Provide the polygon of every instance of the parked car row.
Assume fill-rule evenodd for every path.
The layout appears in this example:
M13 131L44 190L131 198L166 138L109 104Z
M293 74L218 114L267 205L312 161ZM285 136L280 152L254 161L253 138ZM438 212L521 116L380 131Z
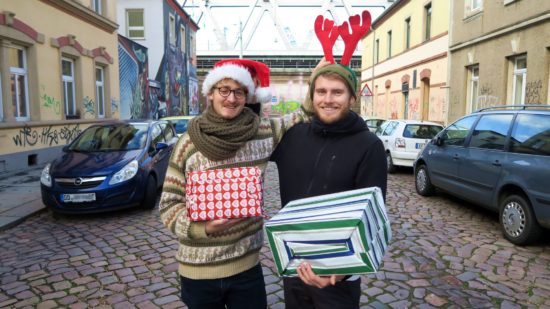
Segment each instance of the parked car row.
M414 163L415 184L417 193L424 196L432 195L437 188L460 198L498 212L504 235L510 242L520 245L534 243L541 235L544 228L550 228L550 137L550 105L534 106L523 105L521 106L501 106L478 111L457 120L442 131L425 146Z

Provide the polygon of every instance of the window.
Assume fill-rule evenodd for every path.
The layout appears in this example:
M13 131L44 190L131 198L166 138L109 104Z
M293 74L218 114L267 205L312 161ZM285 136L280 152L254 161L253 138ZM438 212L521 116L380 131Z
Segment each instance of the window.
M492 115L485 115L481 117L472 134L472 137L469 146L472 147L490 149L503 150L505 145L506 138L514 115L512 114L494 114Z
M10 46L7 50L8 61L10 76L11 94L14 116L17 121L26 120L30 119L29 118L28 87L26 57L26 52L24 48L20 47Z
M392 30L388 31L387 36L388 34L388 58L390 58L392 53L391 54L392 48L392 31L390 31Z
M443 140L446 145L463 146L471 128L476 120L476 116L468 116L470 117L463 118L457 121L448 127L442 135Z
M92 9L98 14L102 15L102 0L93 0L92 3Z
M182 24L180 27L180 48L182 53L186 53L186 41L185 28Z
M526 83L527 65L526 56L521 56L514 59L513 86L513 94L512 96L513 100L512 104L521 105L525 104L525 91Z
M77 116L76 110L75 89L74 66L74 60L67 58L62 58L62 73L63 91L63 95L65 110L65 115L69 118L74 118L70 116Z
M477 106L478 101L479 83L479 66L477 65L469 68L469 83L468 96L469 100L470 110L472 112L482 107Z
M104 70L101 66L97 66L95 70L95 78L96 94L97 110L97 114L99 118L104 118L105 116L105 97L104 74Z
M432 11L432 7L431 2L424 7L425 23L424 39L427 40L429 40L431 36L431 25Z
M383 130L382 134L380 135L385 136L387 136L392 135L396 128L398 127L399 123L394 121L392 121L387 124Z
M175 17L172 15L170 15L169 18L169 41L171 45L175 46L176 44L176 26Z
M407 18L405 21L405 49L409 49L410 48L410 44L411 26L411 18Z
M375 44L375 63L378 63L379 61L379 39L376 39Z
M516 119L517 124L514 128L511 135L511 147L510 151L517 153L533 154L538 155L550 156L550 116L546 115L524 114L520 114Z
M144 14L143 9L130 9L126 11L127 27L127 36L132 39L145 39L144 18Z
M465 0L467 1L467 5L469 5L469 11L473 11L480 10L482 7L482 0Z

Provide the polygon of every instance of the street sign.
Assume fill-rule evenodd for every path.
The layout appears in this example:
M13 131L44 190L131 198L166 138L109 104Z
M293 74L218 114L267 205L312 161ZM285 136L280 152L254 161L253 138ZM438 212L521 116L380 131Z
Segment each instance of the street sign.
M370 89L367 82L366 84L365 82L365 84L362 89L360 95L361 96L371 96L373 95L371 90Z

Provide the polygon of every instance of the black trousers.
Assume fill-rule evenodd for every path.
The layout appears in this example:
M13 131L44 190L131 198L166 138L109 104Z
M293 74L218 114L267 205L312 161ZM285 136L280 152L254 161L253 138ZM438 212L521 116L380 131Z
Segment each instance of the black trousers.
M187 305L189 309L233 309L231 308L240 309L262 309L267 307L267 302L264 278L260 264L258 264L251 269L227 278L198 280L191 279L180 276L181 282L181 299Z
M350 281L337 282L335 286L328 286L322 289L310 286L302 282L300 278L295 277L283 278L284 286L284 292L286 309L336 309L358 309L361 292L361 279Z

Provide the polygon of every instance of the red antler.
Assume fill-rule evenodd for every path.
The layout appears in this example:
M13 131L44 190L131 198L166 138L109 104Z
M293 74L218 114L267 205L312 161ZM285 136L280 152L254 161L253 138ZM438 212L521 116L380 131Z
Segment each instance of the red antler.
M339 32L345 44L344 53L340 62L340 64L344 65L348 65L351 59L353 53L359 41L363 36L367 34L370 28L371 24L371 17L369 11L362 11L362 23L360 26L361 19L359 15L354 15L349 18L349 23L351 27L352 33L350 34L347 20L339 27Z
M314 26L315 32L322 46L325 57L325 59L331 63L335 63L334 59L332 49L334 45L339 34L338 27L334 25L334 21L324 18L321 14L316 18Z

